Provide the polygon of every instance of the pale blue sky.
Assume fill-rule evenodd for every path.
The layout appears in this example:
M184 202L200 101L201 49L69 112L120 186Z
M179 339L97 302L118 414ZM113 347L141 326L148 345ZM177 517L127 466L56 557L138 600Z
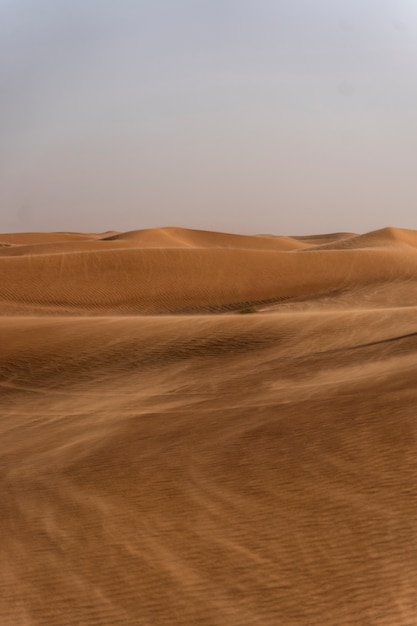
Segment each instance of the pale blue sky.
M282 234L343 230L365 231L387 225L417 228L417 2L411 0L61 0L0 0L0 231L29 230L122 230L169 225L250 233L267 232Z

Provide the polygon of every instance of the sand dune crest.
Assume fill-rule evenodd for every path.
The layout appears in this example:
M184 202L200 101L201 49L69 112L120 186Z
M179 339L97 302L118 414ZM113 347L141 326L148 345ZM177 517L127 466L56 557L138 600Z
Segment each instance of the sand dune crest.
M139 231L110 237L99 242L96 238L44 243L21 244L0 249L0 313L46 313L160 313L222 311L254 304L267 304L295 298L307 298L360 286L404 280L414 280L417 271L416 238L416 232L387 229L321 246L284 250L282 241L259 237L237 236L179 229L160 229L149 231ZM165 237L169 237L170 245L162 246Z

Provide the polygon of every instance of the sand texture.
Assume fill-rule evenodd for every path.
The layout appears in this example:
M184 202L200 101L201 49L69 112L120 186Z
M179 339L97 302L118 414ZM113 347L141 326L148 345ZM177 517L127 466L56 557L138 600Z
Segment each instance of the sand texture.
M362 235L343 233L299 237L247 236L169 228L118 233L24 233L0 235L0 626L137 626L416 626L417 612L417 232L390 228Z

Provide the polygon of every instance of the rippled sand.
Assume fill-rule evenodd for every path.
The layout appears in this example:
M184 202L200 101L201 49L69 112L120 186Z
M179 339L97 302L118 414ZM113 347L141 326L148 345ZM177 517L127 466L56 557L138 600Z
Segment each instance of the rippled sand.
M417 408L417 232L390 228L363 235L348 233L307 237L242 236L170 228L155 230L98 234L56 233L0 235L0 456L1 478L0 541L0 624L11 625L282 626L417 625Z

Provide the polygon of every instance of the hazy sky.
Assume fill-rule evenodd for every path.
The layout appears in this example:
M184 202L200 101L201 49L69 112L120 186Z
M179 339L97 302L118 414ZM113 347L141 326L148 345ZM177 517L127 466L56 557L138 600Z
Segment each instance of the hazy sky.
M169 225L252 233L300 234L311 232L343 230L364 231L388 225L417 228L417 0L0 0L0 231L31 230L124 230Z

